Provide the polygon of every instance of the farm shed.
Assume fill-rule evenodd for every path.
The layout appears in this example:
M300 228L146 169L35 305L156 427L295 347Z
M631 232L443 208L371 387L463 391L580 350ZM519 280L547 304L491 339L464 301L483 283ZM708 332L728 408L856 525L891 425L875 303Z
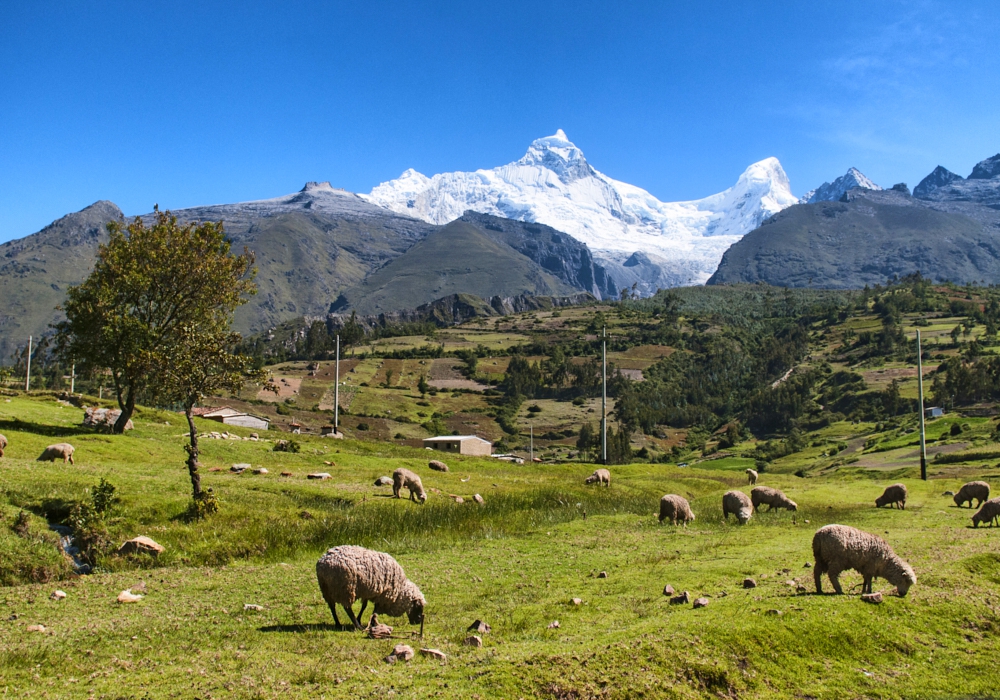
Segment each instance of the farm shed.
M944 409L940 407L928 407L924 409L925 418L928 419L943 417L944 413Z
M474 435L454 435L450 436L440 436L423 439L424 447L436 450L474 456L490 456L492 452L492 442Z
M221 407L202 412L201 417L223 423L223 424L262 430L269 430L269 419L244 412L227 407Z

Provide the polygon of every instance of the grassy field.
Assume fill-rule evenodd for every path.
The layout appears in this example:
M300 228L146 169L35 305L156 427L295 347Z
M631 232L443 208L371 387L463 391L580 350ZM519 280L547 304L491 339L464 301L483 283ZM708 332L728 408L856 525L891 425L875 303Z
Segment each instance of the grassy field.
M1000 638L1000 530L969 528L970 509L958 509L942 493L961 484L960 465L938 468L929 484L917 480L915 463L889 471L850 466L809 478L767 472L760 482L781 488L801 506L798 512L758 512L746 527L722 522L720 496L728 488L747 489L738 456L683 468L651 463L614 467L612 488L585 487L582 481L594 466L574 463L512 465L481 459L450 457L447 475L427 470L427 452L394 445L302 437L299 454L273 452L271 441L204 440L204 481L221 499L222 512L203 521L185 519L189 488L183 466L181 416L142 410L131 434L114 438L78 428L82 411L47 397L15 397L0 403L0 430L12 443L0 466L0 569L10 585L0 588L0 696L24 698L253 698L336 697L587 698L678 697L897 698L994 697ZM428 598L426 637L420 642L403 618L387 619L400 639L378 641L335 629L315 581L314 562L328 547L350 542L392 553ZM835 521L881 534L915 569L919 580L905 599L890 597L880 606L864 605L856 596L813 596L810 542L815 528ZM122 499L105 522L112 545L143 533L168 548L160 558L100 556L94 574L75 578L44 524L63 517L103 477L115 484ZM391 498L371 483L400 465L416 470L433 490L425 506ZM659 496L675 492L689 498L698 519L685 529L659 525L655 517ZM446 663L419 656L407 665L383 663L394 643L444 650ZM873 508L882 487L901 479L911 493L906 511ZM77 465L34 462L45 444L66 440L77 446ZM662 593L665 584L710 599L707 608L670 604ZM467 626L478 617L493 626L480 649L462 645ZM147 593L138 604L116 604L117 593L142 583ZM269 468L266 475L228 473L236 461ZM825 428L832 441L861 426ZM307 481L307 472L331 472L329 481ZM845 590L861 583L859 575L844 575ZM20 511L29 513L26 529L15 529ZM63 601L49 599L57 587L68 594ZM759 587L741 587L749 575Z

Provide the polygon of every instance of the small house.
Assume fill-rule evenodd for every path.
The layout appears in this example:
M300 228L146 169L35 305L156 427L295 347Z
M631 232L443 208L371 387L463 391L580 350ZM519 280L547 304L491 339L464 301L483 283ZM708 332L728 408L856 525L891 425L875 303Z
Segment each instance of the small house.
M201 412L201 417L228 425L263 430L269 430L269 419L237 410L229 407L220 407Z
M337 431L334 425L327 424L320 427L320 433L321 437L327 437L342 438L343 434Z
M423 439L423 446L426 448L441 451L474 456L490 456L492 452L492 442L474 435L453 435L451 436L440 436Z
M924 413L925 419L930 419L942 417L945 413L943 408L939 407L928 407L924 409Z

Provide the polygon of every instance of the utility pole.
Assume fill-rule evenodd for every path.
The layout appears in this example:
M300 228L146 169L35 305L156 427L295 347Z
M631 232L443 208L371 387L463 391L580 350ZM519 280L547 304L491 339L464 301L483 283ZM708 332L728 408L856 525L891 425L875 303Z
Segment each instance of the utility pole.
M607 464L607 425L606 421L607 413L607 394L606 387L607 373L606 350L606 325L602 332L602 409L601 426L602 464Z
M925 425L924 400L922 368L921 345L921 339L919 328L916 333L918 360L918 384L920 420L920 465L921 479L927 481L926 454Z
M30 377L31 363L32 341L32 336L29 335L29 342L26 359L27 359L26 373L25 384L25 390L27 393L30 389Z
M529 423L529 461L533 463L533 424Z
M335 396L334 419L334 434L339 436L339 392L340 380L339 367L340 345L339 333L336 337L336 350L335 373Z
M70 390L71 395L75 395L75 363L73 363L71 369L71 373L70 377L71 381L71 392Z

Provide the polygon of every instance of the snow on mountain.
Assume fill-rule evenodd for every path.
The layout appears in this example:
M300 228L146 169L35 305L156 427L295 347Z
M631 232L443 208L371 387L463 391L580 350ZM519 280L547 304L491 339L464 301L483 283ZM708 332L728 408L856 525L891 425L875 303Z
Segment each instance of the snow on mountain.
M397 179L377 185L366 198L380 206L439 225L454 220L467 210L549 225L585 243L620 287L635 285L646 294L662 287L702 283L714 272L725 250L771 215L798 202L790 190L788 179L777 159L768 158L750 166L730 189L703 199L685 202L662 202L642 188L612 179L593 168L561 129L554 135L535 140L520 160L489 170L445 173L428 177L410 168Z
M849 190L853 188L861 188L880 192L883 188L872 181L855 168L851 167L846 174L838 178L832 183L825 182L819 187L806 193L799 201L803 203L814 203L822 201L838 201Z

